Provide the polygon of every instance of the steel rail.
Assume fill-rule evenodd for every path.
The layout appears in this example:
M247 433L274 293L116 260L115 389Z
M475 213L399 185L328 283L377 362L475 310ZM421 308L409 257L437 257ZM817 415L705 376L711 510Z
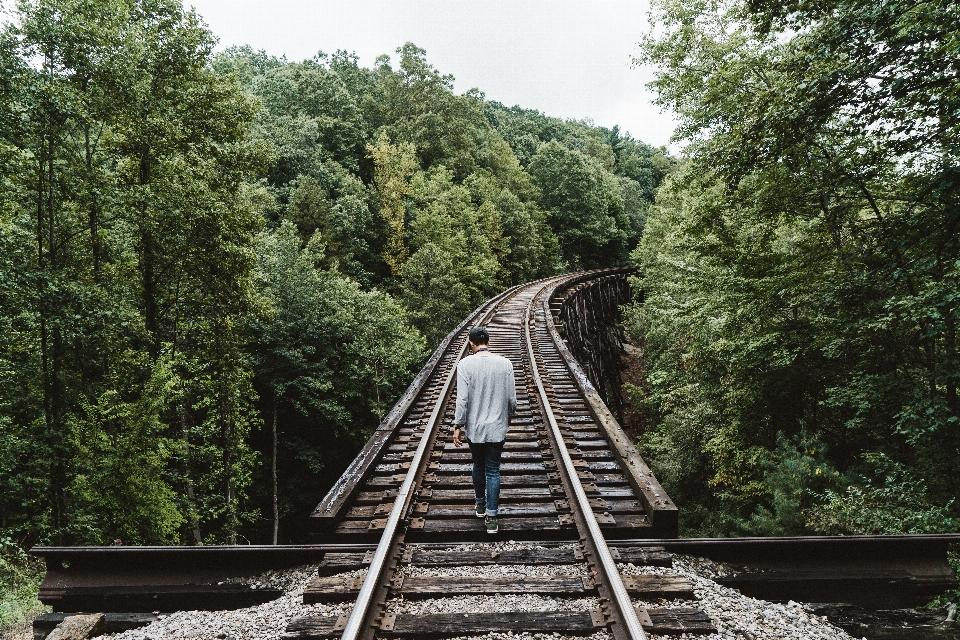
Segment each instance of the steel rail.
M585 491L579 481L576 469L564 443L563 437L551 407L547 393L536 362L530 327L534 320L533 311L537 296L533 297L528 307L524 321L524 333L527 344L527 352L531 365L531 371L539 393L544 413L547 418L567 475L573 480L570 484L572 488L600 562L601 567L606 575L608 586L612 592L614 601L631 640L648 640L636 612L596 518ZM548 323L551 319L548 314L543 320Z
M408 509L416 477L456 375L457 363L467 349L468 341L465 339L459 348L459 352L447 376L410 464L410 467L398 492L382 534L353 608L342 633L341 640L356 640L361 632L375 592L377 588L400 521ZM503 302L521 290L522 284L509 289L492 302L489 309L479 318L481 324L490 318Z

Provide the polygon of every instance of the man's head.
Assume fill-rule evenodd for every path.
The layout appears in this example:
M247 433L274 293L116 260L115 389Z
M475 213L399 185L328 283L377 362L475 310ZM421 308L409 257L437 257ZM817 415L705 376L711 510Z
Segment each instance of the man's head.
M486 328L482 326L478 326L471 329L469 333L469 341L476 347L489 344L489 334Z

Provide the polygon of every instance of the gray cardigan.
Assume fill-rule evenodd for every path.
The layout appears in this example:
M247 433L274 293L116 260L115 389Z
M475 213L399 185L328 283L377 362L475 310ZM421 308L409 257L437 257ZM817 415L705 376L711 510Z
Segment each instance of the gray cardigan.
M466 426L466 437L471 442L501 442L505 439L509 424L509 417L515 414L517 405L513 366L507 358L488 352L480 352L462 359L457 366L457 391L454 424Z

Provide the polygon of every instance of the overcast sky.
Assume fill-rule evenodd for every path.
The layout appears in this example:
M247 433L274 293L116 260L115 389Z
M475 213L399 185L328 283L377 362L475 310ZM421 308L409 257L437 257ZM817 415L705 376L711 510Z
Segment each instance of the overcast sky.
M650 103L651 95L644 85L652 78L648 70L631 67L631 56L638 53L636 44L648 29L646 0L184 0L185 6L193 5L220 41L219 48L244 44L296 61L342 49L358 54L362 66L371 67L377 55L390 54L396 61L395 50L408 40L427 51L427 61L442 73L454 75L457 94L476 86L492 100L542 111L551 116L580 119L591 118L596 124L608 127L616 125L647 144L666 145L673 130L673 120Z

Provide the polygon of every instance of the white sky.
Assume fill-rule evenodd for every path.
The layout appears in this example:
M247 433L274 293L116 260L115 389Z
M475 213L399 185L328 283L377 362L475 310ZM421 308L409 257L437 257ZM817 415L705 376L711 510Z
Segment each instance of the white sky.
M650 103L652 95L644 85L653 77L646 69L632 68L630 56L639 53L636 44L649 28L647 21L648 0L184 0L185 6L193 5L220 41L219 48L245 44L295 62L339 49L357 53L362 66L371 67L377 55L388 54L396 61L395 49L409 41L426 50L428 62L442 73L454 75L457 94L476 86L490 99L540 111L559 118L591 118L596 124L611 127L615 124L638 139L655 146L668 145L674 126L672 119Z

